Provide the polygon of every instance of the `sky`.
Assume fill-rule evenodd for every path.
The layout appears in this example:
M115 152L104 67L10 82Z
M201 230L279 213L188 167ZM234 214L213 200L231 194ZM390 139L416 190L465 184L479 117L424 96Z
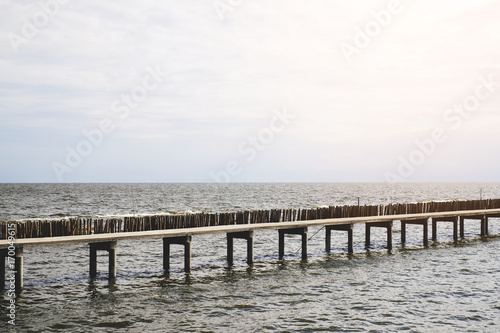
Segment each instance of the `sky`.
M91 0L80 2L69 0L14 1L0 0L0 182L335 182L498 181L500 137L500 20L500 2L491 0L396 1L252 0L121 1L116 3Z

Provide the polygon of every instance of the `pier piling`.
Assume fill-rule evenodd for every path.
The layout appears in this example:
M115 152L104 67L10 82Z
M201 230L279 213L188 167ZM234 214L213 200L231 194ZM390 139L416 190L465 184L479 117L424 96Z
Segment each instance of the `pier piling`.
M401 243L404 244L406 243L406 225L409 224L418 225L422 225L423 227L423 244L424 246L428 246L428 219L417 219L415 220L402 220L401 223Z
M460 221L460 236L461 238L465 238L465 233L464 228L465 230L465 225L464 221L467 219L468 220L480 220L481 225L480 226L480 234L482 237L488 235L488 220L486 216L484 215L470 215L468 216L461 216L459 217Z
M301 228L282 229L278 229L279 235L279 260L282 260L284 258L285 236L286 234L290 234L301 235L302 239L302 260L305 261L307 260L307 238L308 228L306 227L299 227Z
M168 272L170 269L170 245L173 244L184 245L184 269L186 273L191 272L191 240L192 240L191 236L181 236L179 237L167 237L163 238L163 252L164 250L163 259L163 266L165 271Z
M15 293L20 294L23 288L23 247L16 247L14 251L14 269L12 270L14 274L14 279ZM6 258L9 257L9 251L6 247L5 249L0 249L0 290L4 290L6 281L5 275L6 273L5 266ZM10 263L7 264L11 265Z
M20 294L23 288L23 247L16 247L15 254L15 290L17 294Z
M365 246L367 249L370 247L371 237L371 228L374 227L379 227L386 228L387 230L387 249L390 250L392 249L392 233L393 221L384 221L382 222L369 222L365 223Z
M0 249L0 290L3 290L5 287L5 264L6 258L8 254L8 249L6 248L4 249Z
M228 265L232 267L234 259L233 254L233 247L235 238L244 239L247 241L247 264L252 265L254 260L253 243L253 238L254 234L253 229L249 231L227 233L227 257Z
M496 219L500 218L500 214L487 214L489 215L485 215L485 221L486 219L485 224L486 225L485 227L486 231L485 229L486 234L489 234L488 225L489 227L489 219L492 218L498 218Z
M485 216L484 215L482 221L481 219L481 223L482 231L481 236L487 236L489 234L488 225L488 218Z
M106 241L108 242L91 243L89 244L90 248L90 259L89 268L90 278L93 279L97 276L97 250L103 250L108 252L109 263L108 266L108 279L110 283L116 282L116 255L117 241Z
M458 225L459 221L458 216L456 217L444 217L432 218L432 240L435 241L437 240L437 222L449 222L453 223L453 238L455 242L458 241Z
M353 229L354 225L352 224L342 224L340 225L333 225L327 226L325 227L326 231L325 245L327 254L328 253L330 253L331 247L331 231L334 230L343 231L347 231L348 233L348 253L353 253Z

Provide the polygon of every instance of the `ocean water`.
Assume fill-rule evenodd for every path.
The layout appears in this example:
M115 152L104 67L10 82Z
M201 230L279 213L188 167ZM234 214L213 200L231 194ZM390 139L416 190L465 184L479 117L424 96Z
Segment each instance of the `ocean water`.
M17 299L16 326L8 325L7 309L10 299L5 291L0 299L0 332L107 332L113 330L129 332L380 332L394 331L427 332L498 332L500 328L500 237L500 219L490 222L490 237L479 238L479 222L466 221L465 239L453 243L451 224L438 225L438 240L424 249L421 238L422 230L420 226L408 226L407 245L401 247L399 222L394 226L394 250L385 250L385 233L381 230L372 230L372 247L364 250L364 226L356 226L354 232L354 255L347 254L347 237L341 232L332 232L332 250L328 255L324 248L324 230L318 227L309 229L309 257L305 263L300 259L300 236L286 237L286 255L284 261L278 261L278 234L276 230L255 231L255 263L251 268L245 264L245 241L235 240L235 266L228 267L226 261L226 240L224 234L194 236L192 244L192 272L187 274L182 271L183 249L173 245L170 274L162 272L162 239L118 241L117 254L117 282L111 285L107 282L107 258L104 252L98 256L98 276L94 281L88 278L88 244L29 247L24 248L24 290ZM316 207L326 205L357 204L358 196L361 204L453 199L500 198L500 183L417 183L413 184L345 183L293 184L0 184L0 220L70 216L90 216L197 211L231 211L249 209Z

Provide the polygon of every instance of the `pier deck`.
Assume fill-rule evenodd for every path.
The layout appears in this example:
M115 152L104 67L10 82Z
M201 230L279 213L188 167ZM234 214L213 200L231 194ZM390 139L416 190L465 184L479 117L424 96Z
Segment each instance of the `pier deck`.
M424 245L428 244L427 222L431 219L433 226L433 240L436 240L436 222L454 222L454 237L456 241L458 224L460 222L460 234L463 239L464 219L476 219L481 221L480 234L485 237L488 233L488 218L500 217L500 209L482 210L452 211L416 214L404 214L361 217L335 218L286 222L228 225L190 228L111 233L53 237L31 238L16 239L14 243L15 251L10 248L9 240L0 240L0 288L3 289L5 285L5 259L9 256L15 256L16 278L16 291L20 292L22 288L22 269L23 247L34 246L79 243L89 243L90 249L90 277L96 277L96 254L98 250L109 251L109 279L113 282L116 278L116 253L117 241L121 240L145 238L163 238L164 259L163 263L165 271L169 269L170 244L176 244L185 245L185 271L190 272L191 254L191 240L193 235L224 233L228 234L228 261L231 265L233 260L232 249L233 238L242 238L247 240L247 260L248 264L253 264L253 239L255 230L275 229L279 231L279 254L282 259L284 252L284 234L297 234L302 236L302 258L307 259L307 228L311 226L327 226L326 245L327 253L330 249L330 231L335 230L343 230L348 231L349 252L352 252L352 228L353 224L366 223L366 247L370 247L370 227L382 227L387 228L387 247L392 249L392 227L394 221L402 221L402 243L406 242L405 237L406 224L420 224L424 226Z
M465 219L471 218L478 219L482 216L493 217L500 217L500 209L491 209L489 210L479 210L463 211L441 212L417 214L383 215L385 216L361 217L335 218L314 220L252 224L230 225L207 227L144 231L83 235L54 237L32 238L22 238L15 241L16 246L26 246L49 245L84 242L89 243L141 238L152 238L175 237L193 235L221 233L229 233L254 230L275 229L286 229L299 228L313 226L327 226L376 222L397 221L401 221L434 218L447 218L460 216ZM9 245L7 240L0 240L0 248L5 248Z

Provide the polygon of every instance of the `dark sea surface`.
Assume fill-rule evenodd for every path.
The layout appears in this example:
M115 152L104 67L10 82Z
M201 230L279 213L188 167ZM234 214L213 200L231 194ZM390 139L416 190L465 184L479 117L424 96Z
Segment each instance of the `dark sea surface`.
M372 248L364 250L364 225L356 226L354 232L354 255L347 254L347 236L340 232L332 232L332 252L327 254L324 248L324 230L319 227L309 229L309 258L303 263L300 257L300 236L286 237L286 255L284 261L278 261L278 231L270 230L255 231L255 264L250 268L245 261L246 243L241 240L235 240L235 265L229 268L226 262L226 239L224 234L192 236L192 273L183 273L183 251L181 247L172 246L172 271L166 276L162 269L162 239L126 240L117 242L117 284L109 285L107 279L107 257L104 251L98 258L98 277L92 281L88 278L88 244L29 247L24 248L24 290L17 300L16 327L8 325L7 308L10 299L5 291L1 297L0 332L105 332L117 330L127 332L377 332L407 331L420 332L500 332L500 218L490 221L490 237L480 238L478 222L466 221L465 240L453 243L451 224L443 223L438 226L438 242L429 242L428 249L422 246L421 226L408 226L407 246L401 247L399 222L394 223L394 250L385 250L385 234L383 230L372 230ZM204 211L213 212L276 208L307 208L328 205L358 204L370 204L458 199L500 198L500 183L314 183L259 184L0 184L0 220L24 219Z

